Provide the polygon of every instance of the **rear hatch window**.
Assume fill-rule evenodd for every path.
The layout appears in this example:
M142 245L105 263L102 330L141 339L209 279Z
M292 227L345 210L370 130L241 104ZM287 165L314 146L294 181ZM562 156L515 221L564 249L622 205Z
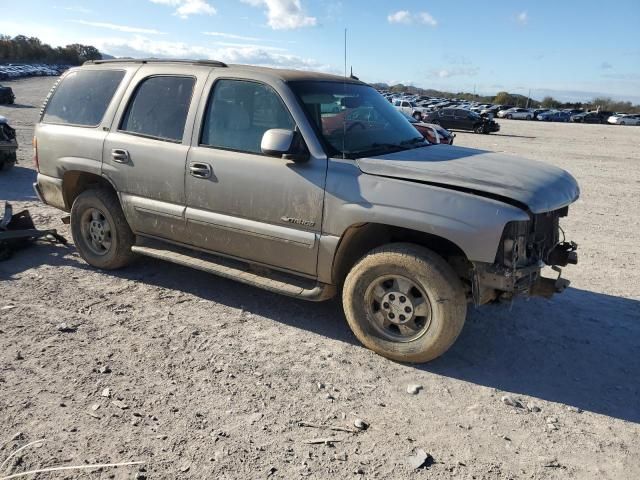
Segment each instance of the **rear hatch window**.
M99 125L113 97L125 74L123 70L79 70L68 74L61 81L46 104L42 119L44 123L93 127Z

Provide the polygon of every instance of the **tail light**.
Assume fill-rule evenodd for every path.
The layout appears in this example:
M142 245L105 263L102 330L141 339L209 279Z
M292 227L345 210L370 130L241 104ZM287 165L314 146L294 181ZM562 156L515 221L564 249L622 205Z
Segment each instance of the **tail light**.
M34 164L38 173L40 172L39 167L38 151L37 146L37 139L34 135L33 140L33 158Z

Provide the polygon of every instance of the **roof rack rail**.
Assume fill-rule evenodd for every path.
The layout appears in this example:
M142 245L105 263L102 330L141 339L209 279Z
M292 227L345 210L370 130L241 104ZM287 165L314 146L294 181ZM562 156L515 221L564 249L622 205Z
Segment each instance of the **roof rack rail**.
M174 59L154 59L156 58L138 59L124 58L122 59L116 59L94 60L85 61L82 65L96 65L114 63L139 63L143 64L152 63L173 63L192 64L208 66L225 67L229 66L223 62L214 60L196 60Z

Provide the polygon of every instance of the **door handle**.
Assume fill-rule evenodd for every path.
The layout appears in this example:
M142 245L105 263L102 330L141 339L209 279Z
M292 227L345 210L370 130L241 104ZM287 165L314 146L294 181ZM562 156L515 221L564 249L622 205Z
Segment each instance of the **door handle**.
M191 175L197 178L201 178L206 179L212 177L212 169L210 165L206 163L194 162L189 164L189 170Z
M130 159L129 153L127 150L121 149L112 149L111 154L112 154L112 158L115 162L122 163L128 163Z

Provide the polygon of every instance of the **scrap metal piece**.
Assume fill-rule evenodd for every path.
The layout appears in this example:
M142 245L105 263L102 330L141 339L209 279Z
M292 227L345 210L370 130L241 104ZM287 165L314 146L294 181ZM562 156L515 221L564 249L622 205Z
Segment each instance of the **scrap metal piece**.
M36 228L28 210L25 210L13 215L13 210L11 205L6 201L3 215L0 219L0 260L8 259L15 251L28 246L37 239L44 239L53 243L67 244L67 240L54 229L40 230Z

